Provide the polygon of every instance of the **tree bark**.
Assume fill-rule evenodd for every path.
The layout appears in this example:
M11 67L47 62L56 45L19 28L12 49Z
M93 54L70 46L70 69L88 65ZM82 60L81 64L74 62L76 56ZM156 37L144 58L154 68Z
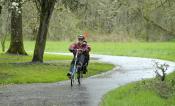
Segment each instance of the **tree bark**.
M2 8L1 4L0 7L0 13L1 15Z
M47 0L46 1L44 0L41 3L40 23L39 30L37 35L36 42L35 46L34 53L33 57L32 62L41 62L42 64L43 60L43 58L46 42L47 36L49 24L52 13L54 9L55 3L57 1L53 0L49 0L51 1Z
M21 12L21 13L18 13L15 8L13 10L12 8L11 17L11 37L10 46L7 52L7 53L12 54L27 55L26 51L24 49L23 41L22 28L22 11L20 1L22 0L17 1L19 2L19 8Z

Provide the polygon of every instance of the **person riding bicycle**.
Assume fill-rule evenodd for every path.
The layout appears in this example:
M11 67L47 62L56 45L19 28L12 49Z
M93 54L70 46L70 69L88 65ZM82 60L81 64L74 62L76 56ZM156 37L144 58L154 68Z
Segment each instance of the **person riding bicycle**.
M78 57L76 58L78 58L78 62L77 62L79 66L80 66L82 71L83 71L83 74L86 74L87 70L87 68L89 61L89 53L91 49L89 45L88 45L86 40L85 42L85 37L83 35L79 35L78 38L78 42L76 43L71 44L69 48L69 51L73 53L74 57L71 63L70 69L67 75L69 78L70 78L73 68L75 61L75 57L76 53L78 53Z

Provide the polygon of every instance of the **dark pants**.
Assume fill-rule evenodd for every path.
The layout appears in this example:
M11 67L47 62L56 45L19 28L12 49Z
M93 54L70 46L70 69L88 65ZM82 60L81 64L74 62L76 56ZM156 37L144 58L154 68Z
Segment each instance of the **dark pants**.
M79 65L80 68L77 70L81 71L85 71L84 70L88 65L89 59L89 55L84 54L80 54L79 56L78 54L77 60L77 64L75 65ZM74 57L71 63L70 72L73 72L73 70L75 62L75 57Z

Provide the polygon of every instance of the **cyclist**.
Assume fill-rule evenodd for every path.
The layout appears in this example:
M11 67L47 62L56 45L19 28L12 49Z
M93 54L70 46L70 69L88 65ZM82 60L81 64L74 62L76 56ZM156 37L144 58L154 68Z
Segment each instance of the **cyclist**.
M74 57L71 63L70 69L67 75L70 79L71 74L73 70L75 60L75 56L77 52L78 54L77 60L78 59L77 65L82 68L81 69L83 72L83 74L86 74L87 70L87 68L89 60L89 53L91 49L89 45L88 45L86 40L85 42L85 37L83 35L79 35L78 38L78 42L71 44L69 48L69 51L73 53Z

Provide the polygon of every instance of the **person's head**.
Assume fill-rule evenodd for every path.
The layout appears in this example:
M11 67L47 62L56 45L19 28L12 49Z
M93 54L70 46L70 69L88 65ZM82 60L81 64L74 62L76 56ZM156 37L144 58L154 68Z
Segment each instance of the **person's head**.
M84 39L83 44L87 44L87 40L86 42Z
M83 42L85 39L86 38L82 35L79 35L78 38L78 42L82 44L83 44Z

